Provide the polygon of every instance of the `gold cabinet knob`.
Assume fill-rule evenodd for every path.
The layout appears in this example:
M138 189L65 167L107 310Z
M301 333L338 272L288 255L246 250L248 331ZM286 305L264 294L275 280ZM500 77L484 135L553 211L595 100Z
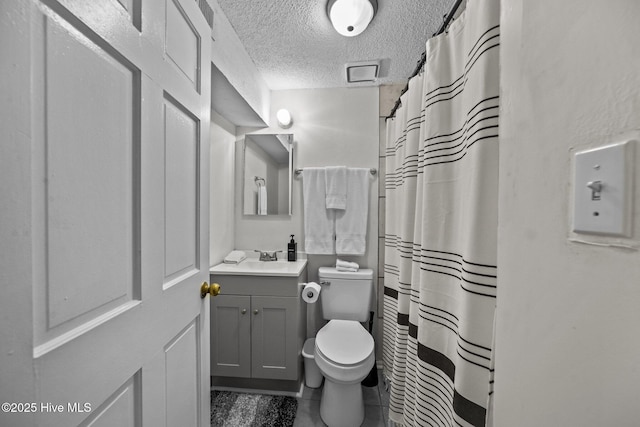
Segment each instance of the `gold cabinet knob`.
M221 291L221 287L218 283L214 283L210 285L206 282L203 282L200 289L201 293L201 298L205 298L206 295L209 294L213 297L218 295Z

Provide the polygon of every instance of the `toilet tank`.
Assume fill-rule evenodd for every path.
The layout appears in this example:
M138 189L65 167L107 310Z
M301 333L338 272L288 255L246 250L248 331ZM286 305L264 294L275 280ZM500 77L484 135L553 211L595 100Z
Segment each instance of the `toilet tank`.
M319 267L319 279L321 288L320 297L323 319L328 320L338 319L345 320L355 320L361 322L367 321L369 317L369 313L371 297L373 290L373 271L370 269L361 269L356 272L343 272L331 267Z

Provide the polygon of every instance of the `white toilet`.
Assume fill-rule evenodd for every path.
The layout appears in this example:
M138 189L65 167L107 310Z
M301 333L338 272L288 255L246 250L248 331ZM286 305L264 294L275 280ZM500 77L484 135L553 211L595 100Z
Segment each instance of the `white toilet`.
M329 267L320 267L319 272L319 279L321 287L320 300L323 317L329 321L316 335L314 356L316 363L325 379L320 408L321 419L330 427L356 427L361 425L364 419L364 405L361 382L368 374L375 363L374 340L361 323L368 320L370 303L373 286L373 272L369 269L362 269L356 272L341 272Z

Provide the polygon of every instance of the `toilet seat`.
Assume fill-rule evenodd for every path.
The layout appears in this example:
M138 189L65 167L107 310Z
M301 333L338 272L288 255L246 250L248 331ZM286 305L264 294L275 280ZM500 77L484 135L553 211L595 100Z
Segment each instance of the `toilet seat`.
M317 333L316 340L316 351L325 359L335 365L346 367L358 365L366 361L372 354L374 350L374 341L372 337L359 322L350 320L341 320L335 319L330 321Z

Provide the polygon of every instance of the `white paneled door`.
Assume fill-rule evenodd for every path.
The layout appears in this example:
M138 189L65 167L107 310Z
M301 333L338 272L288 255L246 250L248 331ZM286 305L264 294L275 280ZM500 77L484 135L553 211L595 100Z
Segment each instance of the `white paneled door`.
M209 425L209 295L202 300L199 287L208 280L209 156L211 30L194 0L38 0L1 2L0 9L0 240L0 378L0 426L129 426L182 427Z

